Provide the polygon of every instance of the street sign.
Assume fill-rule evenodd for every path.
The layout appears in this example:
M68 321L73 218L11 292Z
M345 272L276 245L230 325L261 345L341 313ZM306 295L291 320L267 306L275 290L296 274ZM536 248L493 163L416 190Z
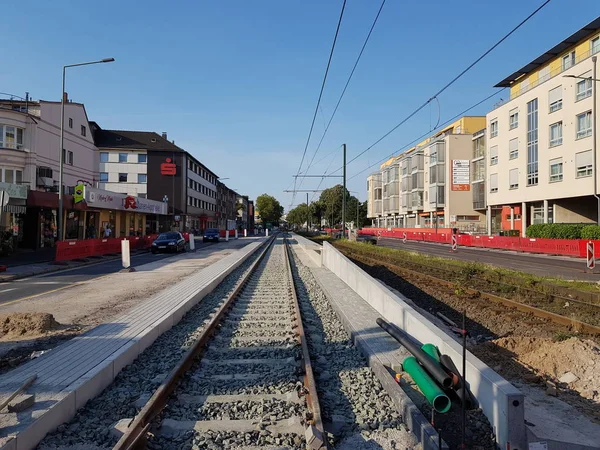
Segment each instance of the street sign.
M5 190L0 190L0 207L3 207L7 205L9 201L10 197L8 193L9 192L3 191Z
M591 241L587 243L587 268L591 270L595 268L595 259L594 252L595 248L594 242Z

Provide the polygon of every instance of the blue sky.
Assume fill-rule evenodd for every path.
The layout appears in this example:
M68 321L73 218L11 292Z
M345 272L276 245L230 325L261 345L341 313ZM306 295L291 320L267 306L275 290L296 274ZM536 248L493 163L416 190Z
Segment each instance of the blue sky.
M67 79L67 90L72 99L85 103L88 115L104 128L167 131L170 138L200 159L235 189L254 198L265 191L277 197L287 209L292 197L282 191L289 188L300 163L338 18L342 0L164 1L105 0L91 4L73 0L24 0L3 4L3 16L11 19L11 25L0 28L5 57L0 69L0 91L23 96L26 90L36 99L59 100L62 65L114 56L116 63L71 69ZM315 161L331 155L309 171L318 174L341 167L340 144L348 144L348 160L365 149L463 69L538 6L543 0L460 0L423 0L416 2L388 0L348 90ZM442 122L494 92L493 85L600 15L600 0L587 0L554 0L439 98ZM331 69L306 159L311 158L380 4L379 0L348 0ZM348 167L350 189L365 199L367 168L429 130L438 118L437 107L425 110ZM500 96L470 113L484 115ZM320 180L305 180L303 188L314 189ZM327 179L321 187L333 185L336 179ZM306 200L302 193L294 203Z

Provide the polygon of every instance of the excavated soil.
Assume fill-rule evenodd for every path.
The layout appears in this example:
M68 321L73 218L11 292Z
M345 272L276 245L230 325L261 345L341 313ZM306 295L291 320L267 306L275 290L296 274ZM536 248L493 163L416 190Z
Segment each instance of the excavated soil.
M38 336L60 328L60 324L55 320L53 315L48 313L13 313L6 315L0 315L1 331L1 338L22 337Z

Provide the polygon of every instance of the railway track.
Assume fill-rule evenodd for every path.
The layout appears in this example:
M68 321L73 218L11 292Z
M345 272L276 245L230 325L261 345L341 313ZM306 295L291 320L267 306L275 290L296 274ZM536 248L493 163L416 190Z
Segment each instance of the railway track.
M282 239L275 237L214 315L202 333L133 420L114 448L118 450L145 448L179 448L182 443L189 443L198 448L262 448L323 449L327 448L315 382L292 274L287 243Z
M429 274L436 271L445 271L456 277L456 273L445 269L433 268L429 266L422 265L429 273L413 270L385 260L375 258L343 248L344 252L349 256L366 262L373 265L382 265L410 275L425 278L435 283L462 290L469 294L477 296L482 299L486 299L503 305L567 327L573 330L592 335L600 335L600 327L580 320L581 315L585 315L585 310L590 311L595 322L596 316L600 317L600 305L579 301L569 298L505 283L501 284L510 286L515 291L522 290L525 294L526 301L533 303L536 306L519 301L502 297L494 293L487 292L473 287L465 287L464 282L455 282ZM578 318L567 316L546 310L549 304L557 300L564 302L570 302L583 310L576 311ZM468 276L471 281L477 277ZM555 304L552 310L558 310ZM569 313L573 314L572 308Z

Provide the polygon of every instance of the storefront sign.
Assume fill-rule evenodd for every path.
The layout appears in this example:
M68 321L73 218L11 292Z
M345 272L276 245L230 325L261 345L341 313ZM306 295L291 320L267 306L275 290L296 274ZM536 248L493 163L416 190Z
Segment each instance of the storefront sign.
M165 162L161 164L161 175L173 176L176 175L176 164L172 162L171 158L166 158Z
M86 186L84 190L84 196L87 203L91 206L108 209L119 210L151 214L167 214L167 205L161 202L127 195L93 188Z
M84 199L84 184L79 184L74 187L74 203L79 203L83 201Z
M470 160L452 160L452 176L451 191L470 191Z
M0 182L0 190L7 192L10 198L17 199L27 199L28 193L28 185L22 184L13 184Z

